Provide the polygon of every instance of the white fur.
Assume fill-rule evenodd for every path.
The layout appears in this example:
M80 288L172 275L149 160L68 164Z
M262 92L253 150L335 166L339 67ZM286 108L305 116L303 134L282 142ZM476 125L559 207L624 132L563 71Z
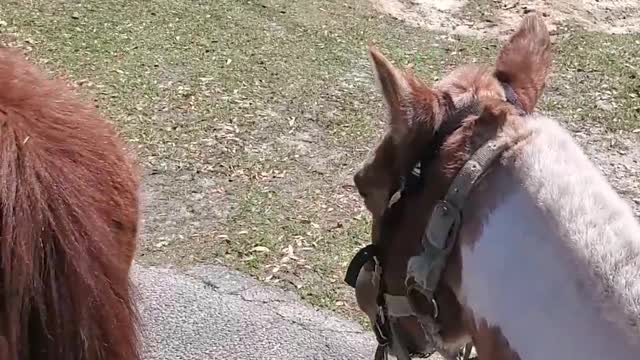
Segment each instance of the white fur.
M553 120L537 115L526 120L533 136L517 154L511 173L520 181L485 221L482 233L473 246L462 248L462 283L460 296L476 317L498 327L522 360L571 359L591 360L602 359L639 359L639 330L625 325L629 319L640 319L640 227L630 208L617 194L565 130Z

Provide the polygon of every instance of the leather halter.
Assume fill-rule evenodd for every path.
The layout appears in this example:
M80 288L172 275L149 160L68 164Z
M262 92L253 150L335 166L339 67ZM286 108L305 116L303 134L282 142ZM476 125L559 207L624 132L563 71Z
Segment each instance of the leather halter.
M355 289L359 272L366 263L374 261L374 279L378 286L378 293L376 298L377 310L373 328L378 344L374 360L388 360L388 352L393 340L389 317L416 316L423 327L425 336L429 338L433 336L425 327L425 322L433 325L439 314L439 307L435 297L435 290L439 282L449 255L457 240L466 198L477 182L491 165L506 149L507 145L499 143L494 140L489 140L471 155L469 159L455 177L445 197L434 206L430 219L421 239L423 251L418 255L411 258L408 263L406 281L407 293L412 290L417 290L434 306L431 316L417 313L408 296L387 295L382 275L381 259L375 244L371 244L358 251L350 263L345 276L345 282ZM479 113L479 109L475 106L463 110L459 117L446 128L440 129L435 133L427 159L422 160L401 181L401 186L398 193L403 194L422 185L424 173L422 170L437 156L440 148L447 138L461 126L461 121L473 112ZM526 114L512 87L506 83L501 83L505 94L505 100L516 108L522 116ZM472 344L468 343L464 348L463 359L469 359ZM399 360L410 359L412 354L395 354Z

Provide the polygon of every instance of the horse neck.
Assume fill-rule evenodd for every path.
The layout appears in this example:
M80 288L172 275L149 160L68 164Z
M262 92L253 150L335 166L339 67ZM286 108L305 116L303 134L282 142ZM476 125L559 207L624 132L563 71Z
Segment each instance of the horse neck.
M461 282L458 296L470 314L474 339L481 358L530 360L556 358L599 359L603 358L636 359L640 348L638 321L640 317L640 228L629 207L614 191L565 130L552 120L537 116L527 123L532 136L506 157L483 182L469 200L469 215L460 232ZM504 337L502 343L495 337Z

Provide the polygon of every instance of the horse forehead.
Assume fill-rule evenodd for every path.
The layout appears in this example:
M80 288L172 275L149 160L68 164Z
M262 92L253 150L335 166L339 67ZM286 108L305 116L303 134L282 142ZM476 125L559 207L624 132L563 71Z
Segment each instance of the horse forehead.
M464 101L469 101L467 98L475 96L480 98L487 97L502 97L504 93L500 84L493 74L491 67L474 64L467 64L455 69L435 84L435 88L446 93L450 94L455 102Z

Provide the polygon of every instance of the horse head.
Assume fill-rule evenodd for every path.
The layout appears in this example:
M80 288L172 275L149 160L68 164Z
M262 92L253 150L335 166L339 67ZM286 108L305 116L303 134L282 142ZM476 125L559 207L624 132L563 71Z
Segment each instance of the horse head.
M455 216L437 218L436 212L448 211L441 201L457 175L470 158L470 152L476 150L495 134L508 117L518 117L532 112L543 92L551 64L550 39L546 26L539 16L534 13L525 17L520 26L500 51L495 66L465 65L457 68L433 86L429 86L412 73L398 69L375 48L370 45L369 52L378 86L386 103L389 121L384 136L354 176L354 182L372 216L372 244L355 256L347 274L347 282L354 286L359 307L371 320L380 345L377 356L381 359L387 347L401 360L436 349L453 357L460 347L470 341L463 307L458 300L460 277L460 255L455 242L446 243L457 225ZM445 243L425 246L427 237L442 238ZM422 265L418 260L426 255L432 263ZM394 203L394 196L399 193L404 194Z

